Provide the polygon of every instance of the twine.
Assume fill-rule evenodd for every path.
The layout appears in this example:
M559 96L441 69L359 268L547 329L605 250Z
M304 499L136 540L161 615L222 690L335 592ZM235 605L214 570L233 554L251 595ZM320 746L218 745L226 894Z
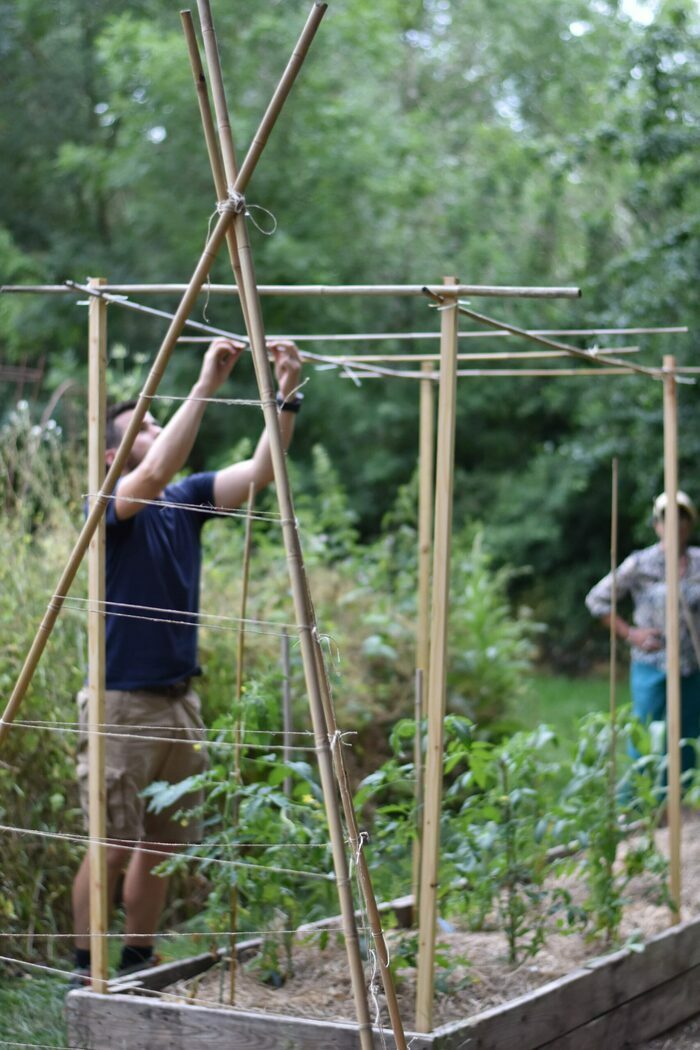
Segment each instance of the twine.
M240 743L201 739L184 738L124 732L119 731L118 726L112 726L116 731L110 732L99 728L95 729L78 725L74 727L53 726L49 725L37 726L16 721L11 725L26 729L40 729L50 732L70 734L79 734L87 738L117 738L121 740L132 740L183 745L189 745L198 749L216 749L223 751L245 750L267 752L275 751L285 753L287 749L285 745ZM299 752L314 753L318 750L314 747L297 746L294 749ZM188 731L183 727L173 727L172 731ZM165 727L155 725L153 729L161 729ZM229 781L222 780L215 783L223 784ZM128 728L135 729L139 727L129 725Z
M119 500L131 503L162 508L180 509L189 512L246 519L248 515L246 511L235 508L230 508L214 505L190 504L159 499L149 499L126 496L120 496L116 493L109 494L103 493L82 493L81 498L86 499ZM252 515L252 519L273 523L278 522L283 523L280 514L260 511Z
M73 835L66 833L42 831L11 826L0 824L0 832L57 840L67 841L84 845L95 844L105 846L114 846L127 850L137 850L145 854L164 857L164 847L177 847L178 851L186 849L189 843L158 843L162 849L152 849L140 842L135 844L135 840L118 840L107 838ZM248 870L289 875L318 881L335 882L335 875L331 873L309 872L291 868L270 866L235 860L226 860L206 855L178 852L179 857L189 860L198 860L224 867L242 868Z

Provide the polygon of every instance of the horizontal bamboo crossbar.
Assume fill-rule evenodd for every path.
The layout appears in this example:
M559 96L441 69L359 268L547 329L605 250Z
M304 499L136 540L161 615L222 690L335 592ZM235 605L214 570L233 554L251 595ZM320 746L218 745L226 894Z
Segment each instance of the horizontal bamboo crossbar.
M360 342L402 340L439 340L439 332L388 332L333 334L296 334L270 335L269 338L288 339L297 342ZM544 336L553 335L588 336L656 334L688 334L688 326L667 326L663 327L600 328L528 329L531 334ZM458 339L518 338L513 332L495 330L486 331L476 330L468 330L458 332ZM203 337L182 336L180 342L193 342L204 341Z
M583 376L604 376L621 375L632 376L641 374L625 368L606 367L590 368L583 367L566 369L461 369L457 371L457 377L490 377L521 378L525 377L564 378ZM426 379L440 381L440 371L430 372L397 371L393 372L392 378L419 380ZM360 380L386 378L384 375L363 372L355 375L341 374L341 378L359 378Z
M509 352L476 352L457 354L457 361L518 361L568 358L572 355L562 351L513 351ZM326 359L340 364L387 363L409 363L439 362L439 355L431 354L398 354L354 355L344 355L330 356ZM588 351L592 358L597 354L611 353L634 354L641 350L638 346L617 348L598 348ZM300 353L302 357L306 357L306 352L302 349ZM268 336L270 340L283 337Z
M422 296L426 288L435 293L445 293L444 285L257 285L258 294L263 296L340 297L357 295L380 296ZM580 298L581 292L578 287L493 286L485 285L457 285L449 290L449 296L471 296L521 298ZM112 294L182 294L188 285L176 283L165 284L116 284L103 286L105 291ZM62 285L1 285L0 294L42 293L47 294L68 294L74 290ZM212 283L203 288L201 295L239 295L237 285Z

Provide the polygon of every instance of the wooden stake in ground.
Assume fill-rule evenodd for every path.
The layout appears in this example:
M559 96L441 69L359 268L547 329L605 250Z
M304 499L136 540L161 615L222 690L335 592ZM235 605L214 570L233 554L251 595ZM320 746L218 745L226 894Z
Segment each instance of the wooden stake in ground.
M90 939L92 990L103 994L107 992L109 907L107 895L105 739L102 733L105 721L105 524L101 520L90 543L88 557L88 794ZM88 488L91 504L103 481L105 469L106 381L107 359L106 329L107 304L99 298L91 298L89 305L88 457ZM107 282L102 278L92 278L89 285L99 287Z
M679 517L677 500L678 482L677 419L677 388L675 376L675 358L669 355L663 358L664 380L664 485L666 499L664 518L664 540L666 575L666 705L668 766L667 771L667 800L670 841L670 892L674 922L680 921L681 896L681 818L680 795L681 760L680 743L681 732L679 636Z
M458 317L456 301L445 296L447 307L442 311L440 386L438 422L430 656L428 687L428 741L426 762L423 834L423 856L421 868L419 935L416 1004L416 1030L427 1033L432 1029L435 937L436 930L443 758L443 729L446 695L446 673L455 434L456 372ZM445 284L456 284L455 278L445 278Z

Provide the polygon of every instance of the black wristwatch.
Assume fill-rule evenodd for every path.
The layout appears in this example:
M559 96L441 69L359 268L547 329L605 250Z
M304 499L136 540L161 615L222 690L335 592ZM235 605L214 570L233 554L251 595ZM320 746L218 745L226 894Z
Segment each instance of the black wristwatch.
M279 410L294 413L299 413L303 400L304 395L301 393L297 393L292 397L286 400L281 393L277 393L276 398L276 402Z

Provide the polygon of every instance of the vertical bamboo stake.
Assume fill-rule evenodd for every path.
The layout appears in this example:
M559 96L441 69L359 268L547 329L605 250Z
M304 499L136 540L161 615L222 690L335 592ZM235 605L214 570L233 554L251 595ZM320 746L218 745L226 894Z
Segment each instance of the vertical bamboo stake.
M413 845L412 858L413 914L415 922L419 912L421 854L422 846L422 773L421 720L426 717L424 684L428 677L430 653L430 600L434 457L434 400L432 372L432 363L422 362L421 371L427 375L420 382L418 547L418 573L416 663L416 695L420 694L421 703L416 712L416 730L418 745L415 758L418 825Z
M293 728L291 694L291 672L289 634L285 628L282 633L281 646L282 690L283 736L283 762L290 763L292 756L292 736ZM291 778L286 776L283 787L285 796L289 798L291 794Z
M433 497L434 431L434 413L433 380L427 376L432 374L432 364L424 361L420 369L427 374L420 382L419 476L418 541L418 603L416 665L427 678L429 666L430 622L430 594Z
M328 735L332 741L332 753L349 840L353 853L362 895L364 899L369 924L376 950L377 961L385 993L390 1020L397 1050L407 1050L407 1046L389 962L389 957L379 912L364 851L365 836L361 836L358 828L352 795L348 779L331 696L329 682L324 663L322 650L317 637L314 644L321 691L321 695Z
M416 1004L416 1029L420 1032L430 1032L432 1025L434 976L434 959L439 869L440 819L442 792L443 729L446 695L446 673L455 435L456 379L458 334L458 311L455 302L452 307L442 311L441 334L440 391L439 397L432 596L432 612L428 690L428 743L426 764L423 833L423 857L421 867L418 962ZM456 277L445 278L445 284L457 284Z
M107 992L108 961L108 932L109 912L107 896L105 739L101 732L105 718L105 526L102 519L95 532L88 549L88 789L90 938L92 989L103 994ZM88 460L88 489L91 503L102 485L105 469L106 378L107 358L106 341L107 305L105 301L91 296L89 304ZM107 283L105 278L90 278L90 287L99 287Z
M237 651L236 688L236 712L234 732L234 753L233 780L236 791L233 801L231 820L234 829L238 829L240 807L238 795L242 780L241 773L241 756L244 734L243 726L244 720L241 710L241 701L243 686L243 675L245 644L245 626L252 541L252 516L254 504L255 486L253 482L249 484L242 568L242 583ZM235 998L235 989L237 965L236 945L237 941L238 891L237 885L233 885L230 892L230 932L229 945L230 951L229 974L229 1004L233 1005Z
M420 891L420 873L422 842L423 799L422 725L424 702L424 671L420 668L416 668L415 677L414 711L415 725L414 750L415 790L416 815L415 832L412 857L412 873L413 919L415 924L419 913Z
M373 1050L373 1038L343 834L333 778L333 770L314 646L317 633L297 528L278 416L274 387L265 342L264 327L245 215L239 212L235 230L241 274L241 289L247 303L245 318L269 442L297 624L299 628L302 657L314 731L316 749L330 835L361 1046L364 1050ZM238 193L243 191L259 154L265 144L271 127L289 91L325 9L325 4L316 3L245 159L241 170L233 185L233 171L225 167L234 163L233 153L227 149L222 149L227 181ZM198 0L200 12L207 19L207 33L214 34L207 0ZM229 118L218 115L219 125L225 138L230 132ZM214 99L222 106L226 105L223 91L213 85ZM208 70L212 78L220 79L216 61Z
M240 620L238 634L237 655L236 702L240 702L242 693L245 643L245 620L246 616L252 544L252 527L255 491L255 485L252 481L249 486L248 495L242 569L242 584L240 608Z
M680 921L681 892L681 869L680 746L681 725L680 712L679 615L679 520L677 498L678 480L677 427L677 386L675 376L675 358L670 355L663 357L664 379L664 484L666 499L664 522L664 539L666 574L666 667L667 676L666 697L668 770L667 775L667 802L670 839L670 893L673 923Z
M616 695L617 673L617 635L616 631L617 611L617 583L616 576L618 556L618 461L615 456L612 461L611 500L611 531L610 542L611 564L611 602L610 625L610 661L609 682L610 722L611 728L609 770L609 804L611 819L615 819L617 767L616 758L617 736L617 712Z

